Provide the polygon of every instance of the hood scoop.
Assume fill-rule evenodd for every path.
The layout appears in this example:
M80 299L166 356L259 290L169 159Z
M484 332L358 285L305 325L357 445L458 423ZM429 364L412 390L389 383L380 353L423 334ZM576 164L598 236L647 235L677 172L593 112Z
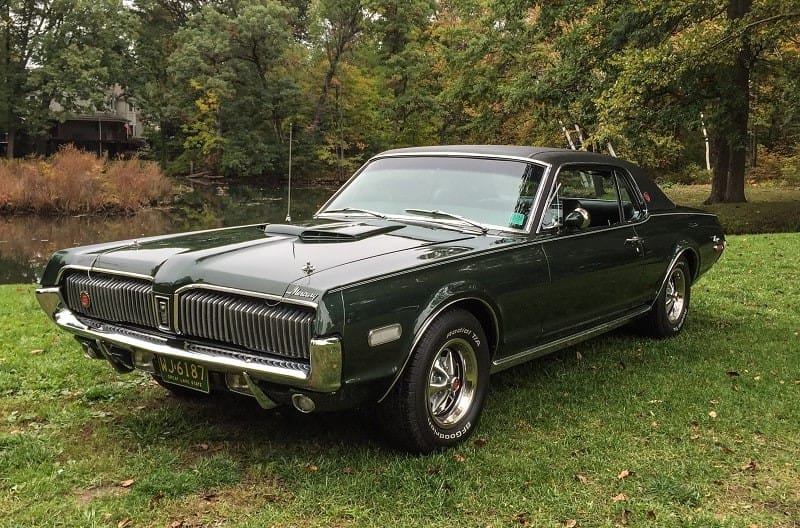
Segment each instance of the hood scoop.
M360 240L374 236L391 232L404 227L400 225L394 225L378 226L361 223L343 223L342 222L309 227L281 224L270 224L264 227L264 233L270 235L296 236L304 242L313 243L336 242L347 242Z

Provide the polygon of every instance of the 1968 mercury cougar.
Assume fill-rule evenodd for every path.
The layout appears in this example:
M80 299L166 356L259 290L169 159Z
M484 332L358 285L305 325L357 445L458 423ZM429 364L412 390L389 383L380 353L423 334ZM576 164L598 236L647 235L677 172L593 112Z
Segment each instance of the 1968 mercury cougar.
M716 216L673 204L635 165L603 155L548 148L493 146L444 146L391 150L369 160L305 225L259 224L73 248L57 252L46 267L37 294L42 307L60 328L73 333L89 357L105 359L120 373L141 368L173 392L228 390L254 397L263 408L290 404L303 413L375 405L384 430L403 448L422 453L461 442L476 429L489 385L489 375L633 321L656 337L671 337L682 329L688 312L691 285L719 259L726 242Z

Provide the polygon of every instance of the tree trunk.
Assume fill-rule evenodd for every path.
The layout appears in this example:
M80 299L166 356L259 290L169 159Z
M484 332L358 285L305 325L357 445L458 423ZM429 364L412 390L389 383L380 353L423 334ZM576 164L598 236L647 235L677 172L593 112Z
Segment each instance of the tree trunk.
M725 198L730 162L730 149L726 139L718 136L711 140L711 149L713 154L712 173L712 184L711 193L708 198L704 201L705 205L722 202Z
M740 41L732 69L732 92L727 100L727 105L731 123L730 140L730 166L723 201L727 203L745 202L744 183L748 142L751 64L753 58L749 36L745 34ZM752 0L730 0L728 7L728 18L732 20L744 17L752 9Z
M15 144L17 129L12 127L8 129L7 138L6 157L10 160L14 158L15 150Z

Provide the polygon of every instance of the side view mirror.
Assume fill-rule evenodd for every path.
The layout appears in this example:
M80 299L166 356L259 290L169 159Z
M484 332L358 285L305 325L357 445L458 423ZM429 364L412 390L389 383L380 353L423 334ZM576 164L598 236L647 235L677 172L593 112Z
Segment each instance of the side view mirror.
M563 225L566 229L573 230L578 230L587 228L590 224L590 216L587 210L586 210L581 207L577 207L564 218Z

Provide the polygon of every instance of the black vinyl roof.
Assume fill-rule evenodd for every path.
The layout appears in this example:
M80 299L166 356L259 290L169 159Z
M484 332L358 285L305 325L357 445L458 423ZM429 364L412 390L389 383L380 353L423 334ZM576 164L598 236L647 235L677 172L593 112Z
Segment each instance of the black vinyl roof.
M639 166L615 157L591 152L549 147L521 146L509 145L439 145L393 149L381 153L375 157L420 154L458 154L484 156L494 156L526 158L556 166L569 163L584 163L603 164L621 167L631 174L639 188L648 200L648 206L651 210L672 209L676 206L644 172Z

